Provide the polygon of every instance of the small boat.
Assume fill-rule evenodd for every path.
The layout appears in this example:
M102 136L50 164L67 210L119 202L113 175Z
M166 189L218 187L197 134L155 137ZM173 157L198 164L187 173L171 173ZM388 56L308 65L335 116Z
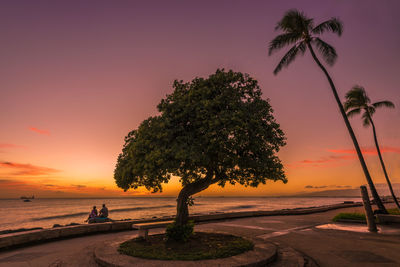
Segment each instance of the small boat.
M29 200L30 199L34 199L35 198L33 194L31 197L21 196L20 199Z
M28 199L24 199L23 202L30 202L32 201Z

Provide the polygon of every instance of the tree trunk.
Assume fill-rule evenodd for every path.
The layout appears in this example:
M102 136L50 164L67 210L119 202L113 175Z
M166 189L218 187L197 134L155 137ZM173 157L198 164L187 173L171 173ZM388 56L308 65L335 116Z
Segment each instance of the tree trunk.
M343 107L333 82L330 76L325 68L316 56L310 43L306 43L311 53L313 58L317 64L322 70L326 76L330 85L336 101L339 107L340 113L341 113L356 150L357 154L367 181L372 195L379 210L383 213L387 214L387 211L382 202L377 192L370 175L368 170L360 148L352 128Z
M400 206L398 201L394 193L390 180L388 176L384 162L382 157L378 143L375 126L373 122L371 117L369 117L369 121L370 121L372 126L374 139L377 151L380 161L385 177L390 190L392 196L398 208L399 210L400 208Z
M187 224L189 217L188 203L188 199L190 196L202 191L208 188L211 184L216 182L216 180L213 180L213 172L209 171L206 176L206 177L193 183L184 186L180 192L177 199L177 212L175 220L177 225L181 226Z
M175 220L177 225L184 225L187 223L189 215L188 206L187 200L188 200L189 195L185 194L187 193L183 193L184 191L184 187L179 194L177 201L177 211L176 218Z

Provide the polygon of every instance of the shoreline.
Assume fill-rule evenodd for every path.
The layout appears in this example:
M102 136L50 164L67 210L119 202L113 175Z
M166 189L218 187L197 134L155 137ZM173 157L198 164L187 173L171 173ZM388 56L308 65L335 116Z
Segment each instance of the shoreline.
M174 216L166 216L158 218L141 219L133 220L122 220L102 223L84 224L57 227L33 230L4 234L0 234L0 251L35 244L63 239L67 239L81 236L114 232L132 230L132 224L141 223L166 221L174 218ZM314 207L274 210L270 211L252 211L221 213L214 213L193 215L188 218L192 219L196 223L218 221L222 221L228 219L233 219L250 217L271 216L284 216L303 215L324 212L344 208L359 207L363 205L361 202L355 202L353 203L343 203Z
M340 208L344 205L351 205L362 206L362 202L354 201L343 201L342 203L330 204L318 206L299 207L283 209L269 210L264 210L232 211L225 212L223 211L200 212L191 214L190 218L194 220L198 220L202 221L204 217L213 220L220 217L233 218L251 217L262 216L292 215L297 215L306 214L325 211L324 209L330 210L337 206ZM22 227L14 229L6 229L0 230L0 237L3 235L30 231L35 230L42 230L81 225L88 225L85 223L81 223L71 222L63 224L56 223L51 226L42 226ZM173 220L176 214L168 214L170 215L147 217L134 219L128 218L124 218L113 220L111 218L111 222L122 222L126 221L143 222L155 222L167 220ZM383 203L394 203L391 199L383 199Z
M16 231L29 230L33 228L51 228L55 225L64 226L72 223L77 224L83 224L89 213L84 207L90 206L91 207L99 201L87 200L82 200L78 199L64 203L63 200L45 199L40 199L30 203L19 203L21 200L13 200L12 209L5 208L1 209L6 215L4 219L0 224L0 234L15 232ZM190 208L190 215L205 215L217 213L224 213L261 210L262 211L272 211L288 209L310 208L341 203L348 201L356 202L362 200L359 198L305 198L301 200L294 198L279 197L279 198L260 197L246 198L242 202L239 198L207 198L199 198L195 206ZM164 216L170 217L176 214L176 202L166 198L165 200L156 200L152 201L142 200L120 200L102 199L101 202L109 204L110 218L115 220L138 219L145 219L160 218ZM38 210L28 216L21 216L28 209ZM16 216L12 215L16 211Z
M350 201L344 201L343 203L331 204L318 206L300 207L272 210L264 210L234 211L229 212L219 211L214 211L206 213L194 213L190 215L190 219L196 220L196 218L201 218L205 216L211 216L210 218L218 217L226 215L229 218L234 218L235 216L242 217L262 216L285 215L289 215L306 214L314 209L329 208L339 205L358 204L362 204L362 202ZM5 234L10 234L14 233L25 232L35 230L42 230L79 225L88 225L85 223L81 223L69 222L71 223L63 224L56 223L51 227L44 227L40 226L32 227L23 227L15 229L8 229L0 230L0 237ZM145 218L136 219L126 218L114 220L110 222L132 221L139 222L154 222L173 219L175 217L175 213L170 215L168 215L157 217L157 216Z

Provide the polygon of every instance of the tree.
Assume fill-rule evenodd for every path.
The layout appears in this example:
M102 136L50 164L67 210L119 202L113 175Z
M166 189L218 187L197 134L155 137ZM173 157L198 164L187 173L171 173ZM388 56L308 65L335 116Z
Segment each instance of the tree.
M277 24L275 30L280 30L284 32L276 37L269 43L269 55L281 49L286 46L293 45L280 61L274 71L275 75L281 71L283 67L289 66L295 59L299 55L304 55L308 48L314 60L321 69L327 78L338 106L354 145L360 162L374 199L378 207L383 214L387 212L376 190L362 154L358 143L337 92L334 84L329 74L324 66L315 54L313 46L315 46L320 53L327 64L331 66L335 63L337 56L335 48L322 40L319 36L326 32L331 32L341 36L343 29L342 22L336 18L332 18L314 27L314 21L308 17L303 13L294 9L286 12L283 18Z
M383 107L394 108L394 104L389 101L382 101L376 102L371 104L371 101L367 94L365 90L362 86L354 86L346 95L346 100L344 104L344 109L347 113L347 117L352 117L359 114L363 111L362 116L363 126L367 127L371 125L373 132L374 140L378 155L386 180L392 196L398 208L400 209L399 203L395 195L389 178L386 169L381 153L378 142L377 137L375 125L372 119L372 117L375 112L377 108Z
M176 224L182 226L188 222L188 202L191 196L215 184L224 187L225 183L256 187L261 183L265 184L267 180L287 182L281 161L275 154L285 143L284 134L273 117L273 111L268 101L261 98L261 91L256 80L246 74L230 71L218 70L207 78L196 78L190 82L175 81L173 85L174 91L158 104L159 115L143 121L137 129L130 132L126 137L122 152L119 156L114 175L117 185L125 190L142 186L154 192L162 191L162 184L168 182L173 175L179 177L182 187L177 199L177 207Z

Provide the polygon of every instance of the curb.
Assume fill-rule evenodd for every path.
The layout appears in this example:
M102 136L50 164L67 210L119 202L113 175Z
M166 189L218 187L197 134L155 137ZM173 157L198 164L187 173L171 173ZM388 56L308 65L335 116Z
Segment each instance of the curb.
M169 261L145 259L120 254L117 250L121 242L117 242L110 244L103 243L102 245L96 247L94 251L94 259L99 266L106 267L144 266L182 267L213 266L224 266L228 267L239 266L257 267L265 266L273 262L277 259L278 253L277 247L274 244L257 241L253 241L255 246L253 250L234 256L226 258L191 261Z
M338 220L334 221L334 223L348 223L361 224L365 224L366 226L367 222L366 221L360 220L344 219L336 219Z

